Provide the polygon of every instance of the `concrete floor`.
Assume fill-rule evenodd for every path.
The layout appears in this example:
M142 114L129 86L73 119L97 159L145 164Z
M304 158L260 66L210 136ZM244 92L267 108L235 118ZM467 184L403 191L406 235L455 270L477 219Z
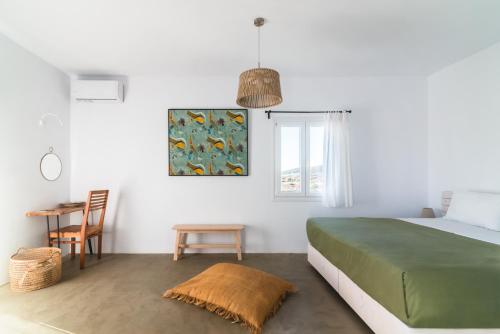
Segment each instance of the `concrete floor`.
M97 261L94 256L88 256L86 270L78 270L78 260L68 260L63 263L63 277L61 283L48 288L28 293L12 293L7 285L0 287L0 333L76 333L80 334L147 333L178 334L201 333L249 333L246 329L195 306L172 300L161 298L163 292L218 262L237 262L233 254L189 254L182 260L174 263L168 255L104 255L101 261ZM242 264L261 269L293 282L299 288L299 292L290 296L284 303L278 313L264 324L264 333L353 333L372 333L347 305L308 263L304 254L244 254Z

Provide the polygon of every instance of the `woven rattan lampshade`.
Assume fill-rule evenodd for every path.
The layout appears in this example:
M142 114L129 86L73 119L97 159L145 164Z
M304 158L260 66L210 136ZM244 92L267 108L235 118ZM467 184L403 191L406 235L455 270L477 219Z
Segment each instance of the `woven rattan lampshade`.
M260 27L264 25L266 19L259 17L254 20L254 24L258 29L258 67L245 71L240 74L239 81L238 92L236 101L238 105L248 108L264 108L274 106L280 104L282 101L280 82L280 77L278 72L272 69L260 67Z
M282 100L279 73L273 69L263 68L255 68L246 71L240 74L237 98L237 104L243 107L250 108L263 108L277 105L281 103Z

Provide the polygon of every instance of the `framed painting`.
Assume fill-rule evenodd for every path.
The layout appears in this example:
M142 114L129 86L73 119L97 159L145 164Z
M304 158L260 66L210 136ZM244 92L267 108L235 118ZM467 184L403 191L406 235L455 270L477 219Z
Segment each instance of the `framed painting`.
M248 176L248 109L168 109L168 118L169 176Z

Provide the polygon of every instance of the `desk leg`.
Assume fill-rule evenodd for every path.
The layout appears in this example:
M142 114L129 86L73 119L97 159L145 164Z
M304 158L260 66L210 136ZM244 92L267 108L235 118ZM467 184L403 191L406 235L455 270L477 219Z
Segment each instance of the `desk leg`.
M76 238L71 238L71 242L72 242L70 247L71 255L71 259L74 259L75 257L75 248L76 248L75 244Z
M60 241L60 228L59 215L56 216L57 220L57 228L58 244L58 248L61 248Z
M50 227L49 216L46 216L47 231L48 241L48 247L51 247L50 230Z

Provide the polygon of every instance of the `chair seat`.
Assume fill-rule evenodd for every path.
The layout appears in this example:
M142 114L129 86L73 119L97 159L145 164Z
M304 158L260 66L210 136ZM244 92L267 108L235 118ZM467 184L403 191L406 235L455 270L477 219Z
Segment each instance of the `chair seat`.
M70 225L64 227L60 229L59 237L62 238L78 238L80 237L81 229L81 225ZM87 225L86 230L86 236L95 235L99 233L100 229L98 225ZM51 231L50 232L50 237L53 238L58 238L58 232L57 230L53 230Z

